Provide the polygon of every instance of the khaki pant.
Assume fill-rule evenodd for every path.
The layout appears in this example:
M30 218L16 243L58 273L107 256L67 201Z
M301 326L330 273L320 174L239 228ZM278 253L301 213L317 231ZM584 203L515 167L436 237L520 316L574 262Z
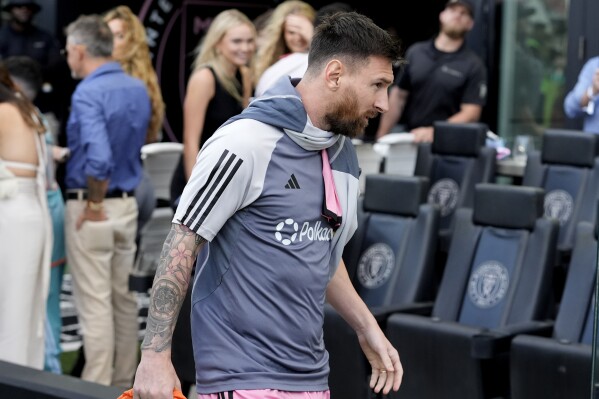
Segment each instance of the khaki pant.
M70 200L66 201L65 230L67 257L73 284L73 296L80 323L86 361L82 373L82 379L102 384L126 387L131 387L138 360L138 310L135 296L128 288L128 278L133 266L136 247L135 242L138 212L135 197L128 198L109 198L104 200L104 208L109 220L97 222L85 221L79 231L75 229L76 222L86 206L86 200Z

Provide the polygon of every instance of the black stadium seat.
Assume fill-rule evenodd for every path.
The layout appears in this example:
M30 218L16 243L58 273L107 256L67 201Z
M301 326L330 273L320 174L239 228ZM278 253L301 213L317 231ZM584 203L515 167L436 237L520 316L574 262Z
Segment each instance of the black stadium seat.
M597 136L583 131L562 129L549 129L543 134L541 151L532 151L528 157L522 184L528 186L542 187L545 191L544 208L545 217L557 219L560 225L554 274L554 302L558 308L565 282L565 277L571 254L576 227L579 221L595 219L595 212L599 189L599 158L597 158Z
M400 353L405 374L400 390L388 397L406 399L470 399L504 397L509 393L507 358L510 341L516 333L546 327L547 305L551 290L551 280L558 229L557 221L542 217L544 190L538 188L484 183L476 186L473 209L464 208L457 210L455 228L442 281L435 299L432 314L428 316L400 313L392 314L387 321L387 336Z
M475 184L493 182L495 178L496 164L496 149L485 146L488 126L482 123L462 123L434 122L434 139L432 144L422 142L418 147L414 175L428 177L430 181L430 187L428 195L428 201L439 206L440 210L439 237L439 248L442 252L446 252L448 248L454 223L454 212L459 208L465 207L472 208Z
M533 151L528 158L522 183L523 185L539 187L545 189L544 210L545 216L556 218L560 224L560 231L558 241L558 263L567 263L573 244L574 235L577 223L582 220L589 220L589 210L594 211L597 198L597 189L592 182L593 169L595 165L597 153L597 136L582 131L557 129L549 129L543 134L541 151Z
M548 336L534 335L518 335L512 342L510 359L511 399L538 399L552 398L556 399L591 398L592 345L595 304L597 237L596 225L585 221L578 223L564 291L553 329Z
M353 269L353 282L359 294L384 327L384 317L392 308L413 305L417 302L431 301L433 293L433 282L434 260L437 236L438 211L436 207L425 202L429 179L421 177L380 174L366 175L366 191L361 203L361 215L358 229L344 252L344 259ZM327 305L325 309L324 338L330 357L331 372L329 382L332 398L348 399L368 397L369 366L361 351L355 333L331 306Z

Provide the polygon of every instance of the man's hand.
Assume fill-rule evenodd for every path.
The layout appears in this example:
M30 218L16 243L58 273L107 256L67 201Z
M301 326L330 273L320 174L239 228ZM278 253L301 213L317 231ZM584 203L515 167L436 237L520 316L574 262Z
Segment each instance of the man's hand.
M374 389L375 394L381 392L386 395L392 390L398 392L403 376L403 368L401 364L398 352L387 339L379 326L376 324L363 333L358 334L359 343L372 368L370 383L370 388Z
M414 135L414 142L432 142L433 140L433 131L434 131L433 127L421 127L413 129L411 131Z
M285 26L290 33L299 35L303 41L306 47L305 51L308 51L311 43L314 31L314 25L309 19L302 15L294 14L290 14L285 17Z
M62 163L66 162L66 161L70 156L70 152L69 148L52 145L51 147L52 157L54 161Z
M133 388L134 394L133 399L173 399L173 389L181 390L181 385L171 361L171 351L166 351L158 353L151 350L142 351L142 357L136 372Z
M84 221L88 220L89 221L101 221L108 220L108 218L104 211L102 206L92 209L88 204L80 215L76 223L76 228L78 231L81 227Z

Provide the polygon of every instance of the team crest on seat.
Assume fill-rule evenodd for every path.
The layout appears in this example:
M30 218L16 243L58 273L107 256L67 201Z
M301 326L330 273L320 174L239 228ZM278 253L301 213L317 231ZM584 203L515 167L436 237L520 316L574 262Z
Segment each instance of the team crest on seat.
M471 275L468 288L469 296L474 305L480 308L489 308L494 306L500 302L506 295L509 285L509 274L507 268L499 262L495 261L487 261L478 266Z
M429 191L428 202L439 206L440 210L440 215L443 217L451 214L454 210L457 204L459 193L459 186L453 179L445 178L436 182Z
M372 289L382 286L386 282L387 282L395 265L395 255L393 249L388 245L384 243L376 243L368 248L361 257L357 269L357 275L360 282L364 287Z
M573 208L573 198L567 191L561 190L553 190L546 194L544 201L544 213L545 217L557 219L561 225L564 225L570 218Z

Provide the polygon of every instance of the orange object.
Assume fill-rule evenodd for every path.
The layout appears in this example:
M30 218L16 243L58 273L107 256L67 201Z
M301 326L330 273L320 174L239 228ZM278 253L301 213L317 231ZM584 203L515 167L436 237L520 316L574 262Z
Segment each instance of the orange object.
M126 391L120 396L116 399L132 399L133 397L133 389L130 389ZM173 399L187 399L183 394L182 392L174 388L173 393Z

